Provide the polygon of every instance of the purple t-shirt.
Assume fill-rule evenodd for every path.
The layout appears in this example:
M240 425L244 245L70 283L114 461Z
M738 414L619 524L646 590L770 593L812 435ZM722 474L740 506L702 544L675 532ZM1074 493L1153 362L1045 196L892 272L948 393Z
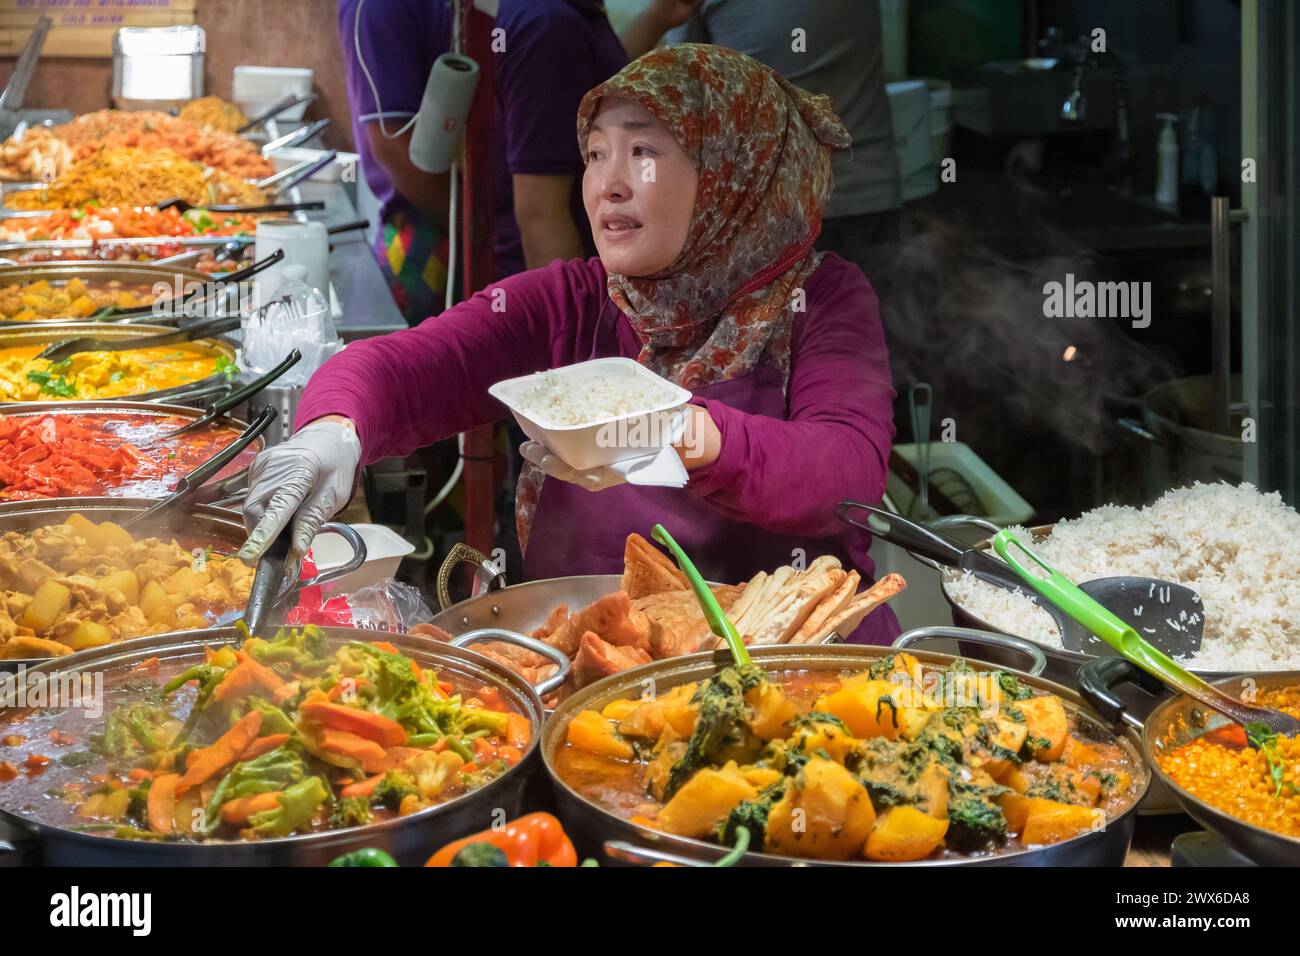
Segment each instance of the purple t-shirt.
M580 193L581 161L575 131L577 107L584 93L625 66L628 59L600 4L585 0L502 0L494 27L501 30L493 60L495 104L493 137L494 269L498 278L524 270L524 256L513 209L512 174L569 175L576 177L570 209L589 254L594 251ZM340 26L355 139L367 180L386 214L404 203L369 149L365 124L378 121L381 106L386 127L392 133L418 111L430 69L437 57L451 47L451 13L441 0L367 0L362 10L359 37L364 61L379 93L379 107L357 59L353 39L358 0L339 0Z
M741 378L696 390L693 401L706 407L722 435L721 453L715 462L691 472L684 490L619 485L595 494L549 477L544 482L527 548L524 579L621 571L624 539L632 530L648 536L654 522L663 521L709 579L738 583L798 558L834 554L872 580L868 535L843 527L833 513L844 497L874 504L883 497L892 435L893 391L877 299L860 268L829 254L806 282L806 311L796 317L791 339L791 373L786 393L775 370L764 366ZM636 357L642 344L627 318L608 297L604 267L597 258L559 262L507 278L415 328L352 344L325 364L307 384L295 427L335 413L355 421L366 463L402 454L508 415L486 390L499 380L599 357ZM897 633L897 621L886 608L868 617L853 639L887 644Z

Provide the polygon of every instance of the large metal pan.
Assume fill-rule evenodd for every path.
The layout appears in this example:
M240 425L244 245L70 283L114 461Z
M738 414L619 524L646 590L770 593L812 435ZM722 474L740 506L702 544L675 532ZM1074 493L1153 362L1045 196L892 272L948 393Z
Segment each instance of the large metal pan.
M158 418L179 417L195 420L204 415L204 409L190 406L123 400L104 400L100 401L70 402L20 403L0 405L0 417L13 416L17 417L49 414L74 416L96 414L153 416ZM237 494L245 488L249 469L246 467L220 480L211 480L196 494L194 501L211 502ZM227 416L220 421L222 425L241 432L248 424L239 419ZM264 449L266 441L264 436L257 436L247 448L255 454Z
M62 522L72 513L79 513L95 522L110 520L120 524L158 502L151 499L98 497L17 501L0 503L0 534L11 531L25 531ZM201 549L210 546L224 555L237 551L246 538L246 530L239 512L204 504L179 505L158 519L147 531L151 535L168 534L184 547ZM321 529L339 534L352 546L353 554L347 562L295 585L295 590L335 580L358 569L366 558L365 545L359 534L348 525L330 522ZM0 659L0 673L45 663L46 659ZM111 646L124 647L165 634L126 640ZM60 662L81 660L85 651L57 658ZM137 538L147 529L135 529Z
M22 328L12 327L0 330L0 349L50 344L72 338L90 336L112 340L129 339L176 331L175 327L144 324L121 325L106 322L51 323L22 323ZM222 374L214 374L200 380L166 389L122 397L122 401L182 403L207 401L228 391L232 386ZM236 347L219 338L206 338L188 344L204 349L217 356L223 356L232 362L236 359ZM0 408L11 406L22 408L47 402L0 402Z
M504 811L506 819L519 814L526 782L535 768L544 713L537 691L509 669L472 651L420 637L385 633L383 637L421 665L443 674L492 686L531 723L531 740L521 761L501 776L477 790L407 816L353 828L249 842L176 843L135 841L84 833L41 822L34 814L9 804L0 787L0 828L9 842L0 842L0 855L20 853L25 864L57 866L323 866L342 853L365 847L383 848L403 864L417 865L450 840L487 827ZM237 643L239 635L233 627L167 635L105 647L79 655L71 664L67 658L49 662L27 673L29 681L36 672L52 678L70 671L87 674L130 668L155 656L164 668L203 660L203 647L212 642ZM375 631L328 627L321 629L333 644L376 639Z
M721 651L668 659L628 670L590 685L562 702L543 730L542 758L553 787L560 814L574 837L591 845L602 844L620 859L639 862L682 858L698 861L716 861L728 851L716 845L639 826L610 812L571 789L556 771L555 757L565 741L569 721L582 709L601 709L612 700L639 698L650 680L658 693L684 683L705 679L730 662L729 652ZM1149 785L1150 775L1143 766L1136 735L1126 730L1115 734L1088 712L1076 691L1019 671L1017 677L1036 688L1059 695L1090 732L1118 742L1132 759L1136 790L1132 806L1098 830L1058 844L996 855L924 861L916 865L931 867L967 866L1122 865L1130 844L1138 806ZM885 646L846 645L776 646L750 649L753 659L767 670L836 671L861 670L894 650ZM762 852L745 853L739 865L777 866L794 865L825 865L855 868L888 867L901 865L866 861L827 862L793 858ZM946 667L958 659L951 655L910 650L923 663ZM928 637L963 637L962 633L941 634L938 628L929 630ZM998 669L974 661L972 666L986 670Z
M1049 679L1073 686L1083 665L1094 658L1090 655L1044 644L1024 635L1016 635L1034 643L1042 649L1047 658L1047 667L1043 675ZM936 568L940 573L940 589L950 608L954 626L1003 633L1011 633L983 620L962 606L948 589L946 576L948 570L923 557L912 555L917 560ZM1203 670L1194 667L1189 669L1210 681L1235 676L1233 672ZM1029 529L1034 542L1041 541L1052 533L1054 525L1039 525ZM973 525L987 531L987 522L968 518L963 522L947 522L948 531L962 523ZM991 538L986 538L975 543L974 547L989 550ZM984 659L1003 664L1001 658L985 655ZM1135 699L1130 702L1133 707L1141 706L1141 700ZM983 653L972 649L973 656Z
M1134 716L1113 688L1129 682L1152 691L1154 679L1123 658L1095 659L1080 670L1079 692L1094 710L1114 726L1139 727L1145 759L1156 775L1156 780L1168 790L1182 809L1202 826L1214 832L1247 857L1260 864L1300 866L1300 840L1243 821L1189 793L1159 767L1157 756L1218 728L1234 723L1189 696L1165 697L1143 722ZM1217 679L1213 684L1232 695L1300 685L1300 670L1249 673Z
M0 270L0 287L46 280L53 284L62 283L78 278L88 283L102 285L115 281L128 285L147 286L151 289L166 290L165 294L173 298L193 288L213 281L213 277L193 269L166 265L158 266L146 263L88 262L57 262L7 268ZM0 317L0 328L24 328L34 326L40 327L77 321L75 317L60 317L36 319L31 321L13 321Z

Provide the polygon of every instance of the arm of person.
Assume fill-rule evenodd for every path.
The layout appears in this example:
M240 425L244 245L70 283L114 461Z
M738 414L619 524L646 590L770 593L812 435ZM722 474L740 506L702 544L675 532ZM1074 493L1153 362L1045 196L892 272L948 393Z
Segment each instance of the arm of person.
M691 475L686 491L700 496L727 516L782 534L830 536L839 530L834 507L846 497L874 504L884 493L893 434L892 405L894 395L877 299L859 270L845 270L843 277L808 301L808 312L797 317L791 345L792 367L788 390L789 420L749 414L715 400L699 397L693 402L707 414L707 424L695 414L701 452L694 468L688 454L680 451Z
M521 238L527 269L535 269L547 265L556 259L574 259L584 257L584 248L571 214L570 199L574 178L570 175L516 174L512 176L514 212Z
M619 38L629 58L633 60L653 49L668 31L686 22L698 5L698 0L651 0L644 10L629 22L619 34Z
M604 291L600 275L585 261L569 261L513 276L486 288L469 299L411 329L353 343L321 367L307 384L294 425L296 429L331 415L352 421L360 441L362 464L393 456L404 456L421 447L504 417L504 409L487 391L498 381L570 362L581 337L574 329L599 310Z
M436 223L444 223L448 220L450 200L450 173L428 173L415 166L410 159L409 149L412 133L411 129L391 140L384 135L379 123L371 121L364 124L372 155L388 175L398 193L416 209Z

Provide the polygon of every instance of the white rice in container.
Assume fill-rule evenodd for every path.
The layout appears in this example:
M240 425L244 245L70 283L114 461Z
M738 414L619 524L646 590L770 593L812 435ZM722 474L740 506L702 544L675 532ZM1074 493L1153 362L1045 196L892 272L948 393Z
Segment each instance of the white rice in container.
M1258 671L1300 667L1300 515L1275 493L1262 494L1249 484L1197 484L1167 493L1146 508L1107 505L1056 525L1051 535L1033 546L1036 552L1075 583L1113 575L1147 576L1181 583L1199 592L1203 601L1205 621L1201 650L1183 662L1203 671ZM1060 635L1051 616L1025 596L995 587L964 573L951 572L945 576L946 591L965 610L994 627L1059 649ZM1032 538L1025 528L1014 528L1015 535L1028 543Z
M550 426L574 426L641 413L664 406L674 401L676 393L665 385L644 376L631 373L604 372L577 379L547 371L540 376L536 385L521 393L515 403L517 409L528 417Z

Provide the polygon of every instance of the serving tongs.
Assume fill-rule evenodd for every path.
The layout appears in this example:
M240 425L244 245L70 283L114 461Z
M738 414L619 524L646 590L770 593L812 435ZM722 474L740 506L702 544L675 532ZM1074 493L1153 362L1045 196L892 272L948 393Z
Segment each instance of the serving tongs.
M242 317L234 315L201 322L179 330L141 337L108 339L86 336L67 339L46 346L35 358L44 359L57 363L81 352L100 351L112 352L147 348L187 342L231 331L240 327Z
M899 547L920 558L969 573L988 584L1022 594L1052 616L1066 651L1107 656L1111 650L1085 627L1044 596L1025 587L1018 572L981 549L973 547L934 528L867 504L846 500L837 505L836 514L841 521ZM1199 650L1203 629L1203 608L1198 593L1184 585L1158 579L1132 576L1110 576L1081 583L1080 588L1111 612L1151 616L1142 618L1152 642L1171 655L1188 656ZM855 511L867 512L866 523L854 519L850 514Z
M290 148L301 145L324 131L331 123L331 119L327 117L283 135L267 143L261 147L261 152L264 157L279 149Z
M167 440L203 428L225 416L226 412L253 397L276 380L301 359L301 352L294 348L278 365L250 383L236 390L208 407L203 415L192 422L174 430L160 435L155 441Z
M356 530L347 524L329 521L321 526L319 533L334 533L344 538L353 550L352 557L342 565L319 573L305 581L300 580L303 556L292 549L293 522L284 527L259 559L242 621L250 634L257 634L294 590L323 584L343 577L362 567L368 555L364 540ZM219 626L234 619L228 614L215 622ZM462 635L462 644L468 635Z
M994 537L992 546L1003 559L1025 582L1116 651L1118 655L1178 692L1188 695L1245 727L1251 724L1263 724L1273 733L1289 736L1300 734L1300 720L1277 710L1253 706L1239 701L1186 669L1141 637L1136 630L1067 579L1005 528ZM1013 547L1021 552L1038 566L1045 576L1033 573L1012 551Z
M245 281L281 261L285 256L284 249L276 249L264 258L227 275L212 278L174 304L171 313L157 312L158 301L149 304L115 311L105 318L115 321L121 319L129 321L134 317L145 316L151 321L169 321L183 317L186 310L224 294L228 285Z
M144 523L188 500L206 483L267 429L277 416L276 409L268 404L235 440L180 479L171 493L151 506L122 523L123 528Z
M244 124L235 130L236 134L242 135L255 130L282 113L300 104L311 104L319 97L315 92L304 94L292 94L277 102L262 113L250 119Z
M220 214L256 214L278 212L317 211L325 209L325 201L317 201L247 205L233 204L193 204L181 197L174 197L155 204L158 211L176 207L182 214L193 209L197 209Z
M338 155L338 150L330 150L318 158L305 160L254 183L255 187L266 192L273 197L278 196L294 186L335 162Z

